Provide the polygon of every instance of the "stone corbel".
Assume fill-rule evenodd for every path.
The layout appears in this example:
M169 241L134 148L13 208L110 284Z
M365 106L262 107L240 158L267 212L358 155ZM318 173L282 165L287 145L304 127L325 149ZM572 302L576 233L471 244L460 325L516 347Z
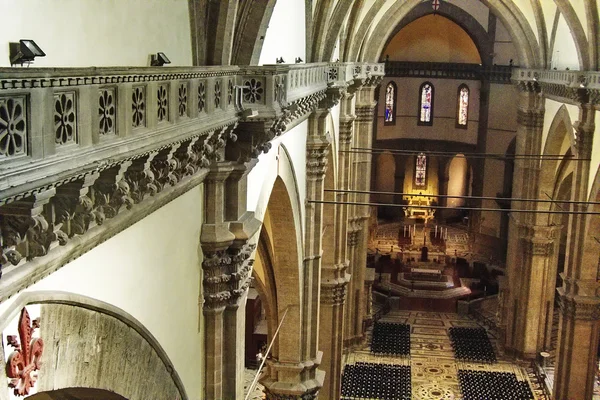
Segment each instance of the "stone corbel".
M132 163L128 160L119 164L100 172L100 176L96 181L92 187L92 199L94 203L94 210L97 214L97 218L101 221L105 218L112 218L116 216L124 206L128 209L132 208L134 202L130 194L130 187L124 177L127 170Z
M134 160L124 176L130 188L131 196L135 204L142 202L147 195L154 196L159 190L159 184L155 180L155 175L151 167L153 161L158 152L153 152L144 157Z
M172 156L181 145L178 143L161 150L152 158L150 164L154 177L154 184L158 187L158 191L161 191L168 185L172 187L176 185L178 181L177 175L174 173L178 168L178 164L177 159Z
M56 226L49 202L56 193L56 189L52 188L37 192L29 197L0 207L0 232L2 236L2 267L8 262L16 266L24 258L30 260L47 254L53 243L57 242L62 245L66 244L68 238L66 234L60 230L60 224Z
M90 188L99 177L99 173L94 171L75 181L57 187L56 191L56 195L53 199L53 203L55 208L55 216L57 223L62 225L61 230L65 232L69 238L75 235L83 235L89 228L102 223L102 221L96 213L94 213L93 201L88 195Z

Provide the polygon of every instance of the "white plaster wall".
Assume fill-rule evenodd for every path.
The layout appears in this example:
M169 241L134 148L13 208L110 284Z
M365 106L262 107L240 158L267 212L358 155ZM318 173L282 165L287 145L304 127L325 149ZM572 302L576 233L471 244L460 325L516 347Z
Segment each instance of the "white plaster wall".
M287 64L293 64L296 57L299 57L306 61L305 0L279 0L276 3L270 20L259 59L259 65L268 64L275 64L277 58L282 57Z
M272 149L267 153L259 156L259 161L248 176L248 186L247 209L255 212L255 217L262 221L268 204L270 194L277 175L284 172L279 169L279 159L285 156L279 145L284 145L290 156L294 176L287 179L295 179L298 190L298 193L290 193L291 196L298 196L301 207L301 215L303 216L305 211L306 185L306 141L308 129L308 122L304 121L290 130L280 137L272 141ZM303 217L301 219L303 231L305 222Z
M0 7L2 19L0 26L0 67L10 66L8 42L16 42L20 39L33 39L47 55L35 60L34 65L40 67L131 66L149 66L149 54L161 51L167 55L174 66L192 66L191 42L188 4L188 0L0 0Z
M201 276L199 245L200 231L203 219L203 187L198 186L102 244L25 290L28 291L43 290L55 290L76 293L106 302L122 309L140 321L160 343L173 363L184 384L189 398L195 400L201 398L202 380L201 366L203 337L199 329L203 316L198 302ZM0 315L14 302L14 297L0 304Z
M551 67L560 70L565 70L567 67L571 70L579 70L580 68L579 61L575 44L574 39L562 14L559 19L552 55Z
M579 118L579 110L577 106L563 103L548 99L545 99L545 107L544 120L542 141L541 152L545 148L547 139L551 125L560 107L564 104L568 112L571 123L575 123Z

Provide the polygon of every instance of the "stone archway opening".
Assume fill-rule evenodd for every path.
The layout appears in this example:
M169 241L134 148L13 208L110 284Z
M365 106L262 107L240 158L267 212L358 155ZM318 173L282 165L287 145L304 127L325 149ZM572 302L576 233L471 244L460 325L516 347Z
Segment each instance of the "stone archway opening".
M74 387L72 388L66 388L55 390L41 392L28 397L28 399L35 400L127 400L126 398L114 392L108 390L93 388Z

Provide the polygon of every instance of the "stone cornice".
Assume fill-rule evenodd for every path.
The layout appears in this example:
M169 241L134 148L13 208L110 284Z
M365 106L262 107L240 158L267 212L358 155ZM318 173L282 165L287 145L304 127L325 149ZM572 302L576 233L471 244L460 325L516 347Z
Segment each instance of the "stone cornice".
M600 72L594 71L563 71L543 70L521 69L513 69L512 80L521 90L539 92L555 100L571 104L591 104L596 107L600 106Z

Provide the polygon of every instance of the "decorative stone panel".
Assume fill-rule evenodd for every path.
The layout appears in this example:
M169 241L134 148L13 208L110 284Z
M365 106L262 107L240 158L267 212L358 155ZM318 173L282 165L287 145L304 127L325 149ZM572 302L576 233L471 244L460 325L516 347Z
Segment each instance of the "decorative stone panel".
M220 80L216 80L215 82L214 89L214 100L215 108L220 108L221 104L221 82Z
M133 128L140 128L146 126L146 88L143 86L134 86L132 93L132 124Z
M205 81L199 81L198 86L197 92L198 102L198 112L200 113L204 111L205 111L206 103L206 86Z
M167 84L159 84L157 91L157 118L158 122L169 121L169 88Z
M178 113L179 117L188 117L188 98L189 86L187 82L183 82L185 83L180 83L178 90Z
M0 161L4 158L13 158L27 153L27 134L27 104L24 96L12 96L10 97L0 97Z
M116 88L104 88L99 91L98 109L99 119L99 134L104 136L113 135L116 133L117 116L116 97Z
M75 92L62 92L54 94L54 119L55 143L59 146L77 143L77 120L76 97Z
M251 78L244 81L243 96L244 102L249 103L262 103L264 95L264 85L262 80L255 78ZM282 90L278 83L275 86L275 90ZM276 98L278 95L276 93Z

